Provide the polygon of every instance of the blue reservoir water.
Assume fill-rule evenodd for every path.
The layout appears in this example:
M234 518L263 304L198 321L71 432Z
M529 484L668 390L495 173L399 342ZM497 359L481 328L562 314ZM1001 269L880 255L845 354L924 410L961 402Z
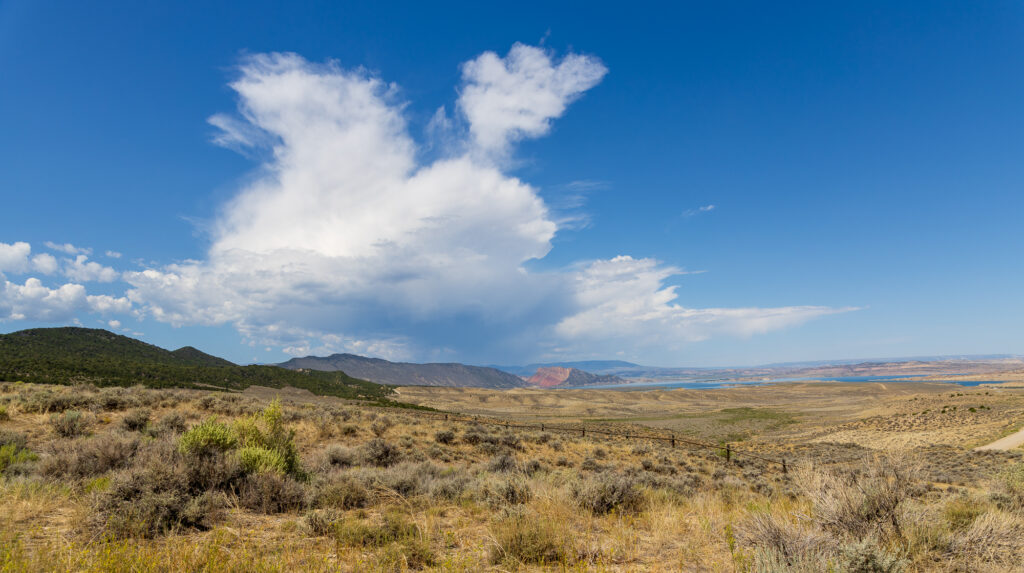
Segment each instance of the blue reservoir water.
M726 379L676 379L613 385L587 386L588 388L601 389L629 390L634 389L673 389L677 388L696 389L711 389L727 387L750 386L788 382L822 381L843 382L877 382L901 380L912 378L918 378L922 376L864 376L842 377L778 378L739 381ZM970 387L992 383L1000 383L1000 381L960 381L949 384Z

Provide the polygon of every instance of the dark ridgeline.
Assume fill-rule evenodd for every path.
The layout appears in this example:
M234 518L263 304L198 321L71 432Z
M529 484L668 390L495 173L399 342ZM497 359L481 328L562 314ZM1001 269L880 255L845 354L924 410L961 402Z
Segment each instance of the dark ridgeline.
M382 384L494 388L515 388L527 386L526 382L520 377L489 367L472 366L456 363L436 363L420 364L393 362L376 358L370 358L349 354L335 354L327 357L310 356L292 359L279 365L283 368L333 372L342 370L352 376Z
M104 330L75 327L26 329L0 336L0 381L64 384L89 383L99 386L128 386L140 384L150 387L170 387L242 390L253 385L281 388L287 386L309 390L315 394L401 405L388 399L393 393L393 388L357 378L340 371L295 371L271 365L240 366L188 346L172 351Z

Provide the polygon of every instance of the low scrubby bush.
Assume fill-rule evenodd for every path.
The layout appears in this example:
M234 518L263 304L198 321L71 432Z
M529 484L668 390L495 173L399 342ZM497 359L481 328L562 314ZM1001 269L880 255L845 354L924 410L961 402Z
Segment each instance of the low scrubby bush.
M81 436L87 434L92 423L91 416L76 410L68 410L58 414L52 414L49 421L51 427L57 435L66 438L71 438Z
M489 557L494 564L502 563L512 566L519 564L535 564L542 565L565 564L574 556L575 551L564 527L540 516L522 512L514 512L513 514L497 521L489 527L494 543Z
M43 475L51 477L62 477L81 478L97 476L110 471L127 467L139 448L139 440L135 438L107 434L92 438L54 443L52 453L41 462L39 470Z
M438 431L435 435L435 441L442 444L449 445L453 444L455 441L455 435L453 431L447 430Z
M303 485L290 476L275 472L261 472L248 475L242 483L239 492L239 505L255 512L266 514L273 514L297 510L304 507L306 503L306 491Z
M595 514L605 514L614 511L620 513L630 513L639 511L643 507L644 498L633 477L611 472L602 472L573 484L571 491L572 497L579 506L590 511Z
M341 476L319 484L313 491L313 505L319 508L345 510L366 507L370 500L370 494L362 482L350 476Z
M179 440L179 449L182 453L199 456L207 456L232 450L238 445L238 436L232 427L218 422L215 418L211 417L186 431Z
M36 455L27 448L27 440L25 435L16 432L2 431L0 434L0 474L9 472L8 470L38 459Z
M401 460L401 453L397 447L380 438L376 438L366 443L362 449L362 458L366 463L380 467L388 467L397 463Z
M146 409L133 409L124 415L122 419L122 426L129 431L136 431L140 432L146 429L152 414L150 410Z

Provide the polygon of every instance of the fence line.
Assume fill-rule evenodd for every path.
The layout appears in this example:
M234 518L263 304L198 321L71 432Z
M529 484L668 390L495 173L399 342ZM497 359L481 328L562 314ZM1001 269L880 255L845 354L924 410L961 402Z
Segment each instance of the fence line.
M579 433L581 437L586 437L587 433L621 437L628 439L644 439L656 441L665 441L675 448L677 443L714 450L724 450L727 461L731 461L732 455L740 455L767 463L780 466L784 474L788 472L788 467L785 459L777 460L744 451L736 450L729 444L720 445L680 438L673 434L668 436L646 434L642 433L618 432L593 428L582 427L567 427L544 423L536 424L518 424L493 420L482 419L478 416L459 416L452 414L438 414L418 411L418 415L439 419L443 416L444 421L453 422L472 423L503 427L507 429L525 429L569 433Z

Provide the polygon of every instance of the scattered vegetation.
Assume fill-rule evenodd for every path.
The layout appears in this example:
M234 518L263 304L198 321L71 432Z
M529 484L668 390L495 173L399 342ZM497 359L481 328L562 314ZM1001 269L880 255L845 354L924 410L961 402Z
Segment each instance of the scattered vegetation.
M0 400L10 415L0 432L0 564L10 570L459 570L585 570L830 571L887 572L1012 570L1024 548L1024 454L967 452L948 447L923 449L920 465L853 444L805 443L792 445L789 472L734 454L729 461L714 452L619 436L583 435L446 421L426 413L333 401L306 403L263 400L244 395L176 389L61 387L31 384L0 384ZM773 414L719 411L716 416L779 423Z

